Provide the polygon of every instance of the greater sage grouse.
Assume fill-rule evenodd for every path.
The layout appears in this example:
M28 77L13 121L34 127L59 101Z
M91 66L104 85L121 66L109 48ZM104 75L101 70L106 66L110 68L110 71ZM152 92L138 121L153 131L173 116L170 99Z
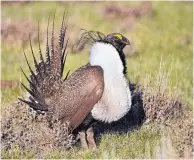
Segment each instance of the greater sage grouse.
M23 83L21 83L30 95L29 95L28 99L18 99L26 103L34 110L38 112L46 112L51 121L59 120L63 123L69 121L69 130L72 131L78 130L79 132L82 146L87 147L96 147L93 135L92 128L90 125L94 119L107 123L119 120L122 117L131 109L131 94L126 76L127 71L125 57L123 50L125 46L130 44L129 40L119 33L111 33L106 36L99 32L90 31L86 31L81 38L85 37L92 39L92 44L90 52L89 63L79 68L69 76L67 75L63 79L63 72L67 54L66 49L68 41L65 38L67 27L65 20L67 16L63 16L62 25L60 31L58 44L55 48L54 43L54 18L53 21L53 26L50 47L48 43L48 33L49 19L48 21L47 30L46 53L46 60L43 59L42 51L40 47L40 41L39 44L40 63L38 63L34 55L30 40L30 45L36 71L35 73L31 68L24 51L24 55L30 71L30 77L27 76L21 68L23 73L30 85L30 89L26 87ZM39 28L38 30L38 38L39 36Z

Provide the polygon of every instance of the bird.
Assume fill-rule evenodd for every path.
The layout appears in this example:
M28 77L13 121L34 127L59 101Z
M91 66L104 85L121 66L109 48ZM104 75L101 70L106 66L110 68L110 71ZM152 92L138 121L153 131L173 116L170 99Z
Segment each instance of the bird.
M23 53L30 72L30 76L27 76L21 66L21 70L29 84L29 88L21 82L21 84L29 94L28 98L17 98L21 101L27 104L35 111L40 114L45 113L48 115L48 120L53 123L57 121L64 123L68 122L68 127L71 132L78 132L82 147L96 148L96 145L92 125L93 120L100 121L104 123L109 123L117 121L125 115L131 109L131 94L127 78L127 69L125 56L122 49L127 45L130 45L130 41L120 33L112 33L105 35L97 31L86 31L80 39L84 37L90 38L92 40L92 44L90 50L88 63L70 74L70 71L63 77L64 68L66 60L68 39L66 39L67 25L67 14L64 13L61 26L57 46L54 42L54 28L55 14L52 23L52 29L50 45L48 40L49 34L49 17L47 26L45 60L40 46L39 35L39 24L38 27L38 37L39 57L40 61L38 63L34 53L30 37L29 38L30 46L35 68L33 72L24 50Z

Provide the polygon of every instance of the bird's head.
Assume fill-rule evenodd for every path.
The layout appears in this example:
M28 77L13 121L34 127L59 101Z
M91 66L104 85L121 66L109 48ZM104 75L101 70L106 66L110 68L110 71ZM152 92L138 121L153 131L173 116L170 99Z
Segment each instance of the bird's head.
M94 46L95 45L101 43L99 44L103 44L104 43L105 45L101 45L101 46L110 48L110 45L106 45L107 44L111 44L117 51L120 57L119 62L121 59L124 68L123 71L124 75L126 75L127 71L125 56L123 50L126 45L130 45L130 41L125 37L122 34L118 33L112 33L105 35L103 33L96 31L90 31L84 30L84 32L82 32L80 39L77 43L76 45L78 46L81 45L88 43L89 44L93 44L92 49ZM100 53L102 54L97 54L101 56L104 52L104 48L99 48L101 49ZM96 52L99 53L99 50L96 50L94 54L97 55Z
M111 33L109 34L103 39L109 43L111 43L118 51L122 51L126 45L130 45L130 41L125 37L121 34L119 33Z
M78 47L78 46L82 46L86 44L93 44L97 42L103 42L112 44L119 52L122 52L124 48L126 45L130 45L130 41L124 36L120 33L112 33L105 35L103 33L96 31L88 31L84 29L82 29L83 31L79 40L75 45Z

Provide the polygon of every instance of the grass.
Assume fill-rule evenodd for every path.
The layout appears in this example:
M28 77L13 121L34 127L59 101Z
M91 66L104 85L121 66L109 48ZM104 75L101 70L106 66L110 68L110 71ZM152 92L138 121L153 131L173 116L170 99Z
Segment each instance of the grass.
M155 80L159 73L161 58L163 65L163 71L169 73L169 90L173 90L176 86L180 90L181 96L181 101L186 102L191 109L192 107L192 90L193 86L192 75L192 56L193 48L192 44L193 22L193 8L190 2L152 2L153 12L151 16L146 16L131 22L127 22L127 19L107 19L103 18L103 8L111 4L130 6L137 6L140 2L78 2L68 2L69 14L69 27L68 32L71 38L71 43L75 43L75 39L79 36L79 32L80 28L84 28L88 30L98 30L104 33L116 32L121 32L135 44L138 54L132 57L127 58L128 73L128 77L131 81L143 84L146 79L147 74L151 74L151 83L154 84ZM157 158L158 156L155 151L162 136L163 132L159 132L157 128L149 125L138 130L121 135L119 134L107 134L102 137L102 140L97 150L93 151L90 150L86 151L76 148L67 152L54 151L44 156L47 158L131 158ZM12 19L16 20L25 19L32 21L36 25L39 19L41 31L45 33L48 15L53 13L56 6L55 2L34 2L29 4L11 5L7 5L3 4L2 11L2 19ZM26 82L19 68L21 66L29 74L22 52L22 47L19 40L11 44L2 38L1 53L1 57L2 61L1 66L1 80L19 80ZM69 54L67 59L66 70L71 69L72 72L81 66L87 63L88 57L88 50L84 49L80 54ZM6 105L15 101L17 97L22 95L21 87L14 89L10 89L2 90L2 107L6 109ZM62 3L57 5L56 22L56 28L60 28L59 27L64 9L67 3ZM13 158L26 158L27 154L23 153L21 150L15 149ZM125 28L121 31L119 27L121 23L132 23L132 29ZM24 48L32 65L32 58L30 54L30 46L25 44ZM32 44L38 56L37 43ZM166 154L171 158L175 158L179 154L171 155ZM38 155L29 154L34 158ZM40 47L45 48L42 42ZM41 6L46 4L46 8ZM190 37L188 42L186 37ZM10 158L9 155L3 157Z

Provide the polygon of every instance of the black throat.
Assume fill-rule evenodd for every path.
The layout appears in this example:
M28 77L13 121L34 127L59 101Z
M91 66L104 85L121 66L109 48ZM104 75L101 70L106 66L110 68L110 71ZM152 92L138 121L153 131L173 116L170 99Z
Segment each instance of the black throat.
M126 60L123 50L119 51L120 50L117 50L119 53L120 58L122 62L124 69L123 68L123 73L126 77L127 75L127 71Z

